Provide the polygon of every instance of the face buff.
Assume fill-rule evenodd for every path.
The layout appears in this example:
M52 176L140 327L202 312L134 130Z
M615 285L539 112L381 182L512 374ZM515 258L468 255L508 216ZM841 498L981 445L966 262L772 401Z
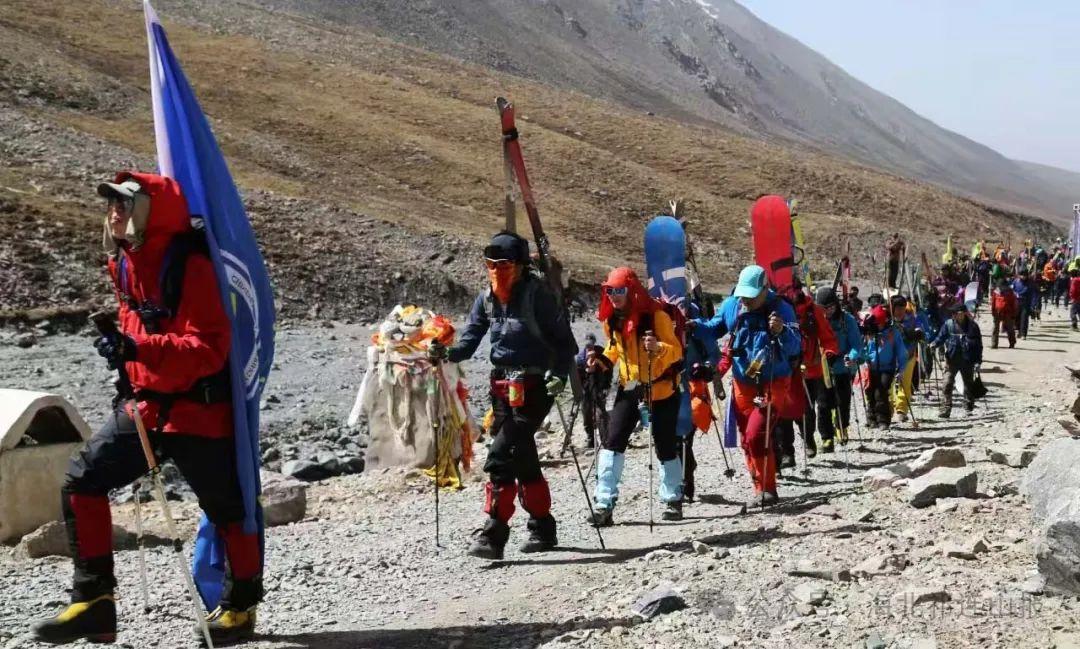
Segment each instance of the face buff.
M512 291L515 284L520 275L521 267L514 263L506 261L492 264L488 263L488 274L493 293L500 303L505 305L509 302Z

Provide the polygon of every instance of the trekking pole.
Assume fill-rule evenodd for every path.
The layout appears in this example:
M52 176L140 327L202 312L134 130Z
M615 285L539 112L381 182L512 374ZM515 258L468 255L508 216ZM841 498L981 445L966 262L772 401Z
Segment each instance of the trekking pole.
M150 613L150 588L146 576L146 539L143 535L143 502L139 496L139 492L143 487L143 481L136 481L132 488L132 494L135 498L135 544L138 548L138 581L139 589L143 594L143 613Z
M143 603L143 612L148 614L151 610L148 588L148 581L145 557L145 541L141 507L141 479L134 483L132 487L135 505L134 510L136 529L136 543L138 551L138 558L140 574L140 586Z
M716 433L722 452L723 459L725 464L724 476L732 480L735 474L734 468L732 469L719 427L715 418L713 421L713 427Z
M213 644L192 576L188 568L181 541L164 490L160 468L150 442L149 437L135 399L135 394L124 364L118 362L118 389L121 397L127 401L127 410L131 413L148 467L148 471L155 496L160 506L172 544L176 560L191 600L197 624L209 649L213 649ZM91 314L90 318L102 336L112 338L121 334L109 315L102 312Z
M589 495L585 477L581 470L575 446L572 443L568 448L575 466L587 505L590 515L590 519L597 534L601 549L606 550L606 546L601 533L599 526L596 522L596 518L592 500ZM563 426L568 425L561 405L556 399L555 404L558 415ZM593 460L599 454L595 452Z
M807 403L803 413L803 425L800 434L802 441L804 460L804 466L801 472L804 477L811 475L811 471L809 467L808 449L808 445L806 437L809 425L808 420L813 403L804 374L800 378L804 388L804 393L807 399ZM816 407L814 410L816 416Z
M434 483L435 546L441 549L440 538L440 439L442 431L442 420L440 408L441 385L440 378L442 367L441 361L435 361L433 368L436 373L434 394L432 396L434 402L432 426L434 441L434 454L435 458L433 467Z
M649 413L648 448L649 452L648 458L649 484L649 525L650 533L652 533L654 528L654 493L653 495L654 483L653 442L653 435L655 424L655 419L653 410L652 387L652 370L654 354L651 350L647 350L648 365L647 369L646 394L646 400ZM651 337L653 333L651 330L645 332L645 337Z
M866 390L869 386L869 371L867 374L867 379L863 380L862 367L862 363L858 367L858 375L860 379L860 387L859 392L863 406L864 420L867 424L868 432L868 437L872 437L872 433L870 427L869 409L868 402L866 398ZM858 451L862 451L866 450L860 435Z
M848 471L851 472L851 467L848 448L848 431L843 422L843 416L840 407L839 391L836 385L835 377L830 381L833 392L835 406L834 410L836 417L836 427L840 432L841 436L844 440L843 448L844 456L844 461Z

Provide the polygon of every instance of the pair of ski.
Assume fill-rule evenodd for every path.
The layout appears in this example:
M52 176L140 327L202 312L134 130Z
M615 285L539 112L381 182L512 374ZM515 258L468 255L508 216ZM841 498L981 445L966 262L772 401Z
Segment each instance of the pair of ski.
M519 191L531 228L538 255L537 264L540 271L547 280L567 324L570 320L563 289L561 265L551 256L550 242L543 229L524 161L512 102L500 96L495 100L501 123L505 185L504 213L506 230L516 232L516 214L515 186ZM564 430L564 437L560 457L568 450L571 454L590 513L590 520L596 521L594 508L571 436L583 400L584 390L575 366L571 366L569 377L573 400L568 419L561 404L556 398L555 407ZM606 549L605 542L598 526L594 525L601 548Z

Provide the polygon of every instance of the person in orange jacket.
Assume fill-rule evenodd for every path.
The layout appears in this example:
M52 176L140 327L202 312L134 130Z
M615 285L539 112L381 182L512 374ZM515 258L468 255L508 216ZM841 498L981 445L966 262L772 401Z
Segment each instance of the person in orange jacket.
M808 457L815 457L817 452L815 433L819 428L822 436L822 451L828 453L834 452L834 429L831 423L831 416L835 401L832 391L825 384L823 362L830 363L839 353L839 344L823 308L806 295L801 286L796 288L792 299L799 324L802 349L800 366L795 368L792 376L788 406L780 413L781 419L778 425L778 446L779 464L781 468L795 467L794 427L798 425L804 438Z
M659 302L650 297L631 268L621 267L612 270L603 284L598 318L602 324L607 341L603 356L612 365L618 363L618 386L609 420L608 432L597 458L597 481L594 495L595 511L590 521L597 526L613 525L613 510L617 502L627 447L631 433L644 418L642 408L647 409L656 456L660 463L659 499L666 505L663 515L664 520L680 520L682 516L682 464L678 451L676 432L680 403L680 369L683 358L682 344L676 336L674 322Z

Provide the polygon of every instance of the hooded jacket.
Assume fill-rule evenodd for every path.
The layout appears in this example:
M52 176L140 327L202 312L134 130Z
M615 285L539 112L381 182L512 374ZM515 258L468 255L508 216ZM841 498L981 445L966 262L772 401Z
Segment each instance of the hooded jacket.
M793 375L794 363L799 363L802 353L802 344L795 312L792 306L770 289L764 306L756 311L747 311L739 298L732 296L726 298L715 316L708 320L695 320L695 334L699 328L701 333L718 339L729 333L732 337L730 343L733 372L736 380L743 383L755 383L746 373L755 359L763 361L759 381L764 382ZM780 334L774 337L768 332L768 317L774 310L786 324Z
M875 319L877 326L876 332L870 333L866 347L866 358L870 371L881 374L894 375L906 364L908 357L908 352L903 340L902 330L888 320L888 315L883 306L878 306L866 317Z
M119 328L136 342L136 359L124 364L134 389L165 394L188 392L199 379L217 374L226 367L231 339L230 322L222 303L213 264L205 255L191 254L187 258L176 312L158 319L154 334L148 331L133 303L163 305L160 278L168 249L175 236L192 233L189 210L178 183L173 179L151 174L120 172L115 181L135 180L150 198L150 210L141 244L135 247L121 240L107 263L119 303ZM138 408L148 429L162 428L164 433L182 433L218 438L231 436L233 429L231 401L207 404L177 397L170 408L167 421L158 422L161 403L156 399L138 400Z
M822 378L824 373L822 365L823 355L834 357L840 354L837 338L825 313L824 308L814 303L812 299L802 296L796 304L795 308L799 323L802 340L802 364L805 368L804 377L808 379L815 379Z
M832 329L836 334L838 349L838 356L832 363L830 367L832 374L851 374L855 368L849 368L845 363L845 358L858 365L864 360L864 343L856 318L849 313L836 309L836 316L829 321Z
M967 317L963 325L959 325L951 319L944 323L931 346L936 347L944 347L946 359L949 363L956 364L960 363L974 365L982 362L983 349L980 328L973 318Z
M625 267L613 269L603 284L598 318L602 323L608 341L603 354L613 364L619 362L618 376L620 388L635 383L643 385L652 381L652 400L657 401L667 399L675 394L680 378L675 370L675 365L684 359L683 345L676 335L674 323L658 302L650 297L633 271ZM607 288L627 288L627 305L623 311L616 310L607 294ZM651 373L649 355L642 342L646 330L652 330L659 343L659 349L651 356Z

